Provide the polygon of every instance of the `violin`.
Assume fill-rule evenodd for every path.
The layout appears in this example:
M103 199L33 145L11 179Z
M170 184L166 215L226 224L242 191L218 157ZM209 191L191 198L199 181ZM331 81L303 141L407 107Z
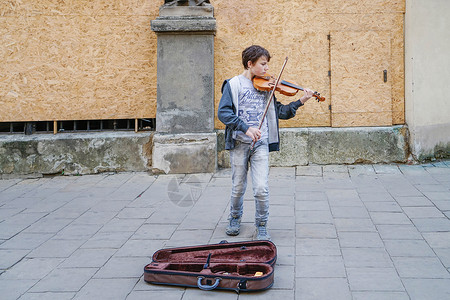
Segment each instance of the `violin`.
M270 74L266 73L265 75L261 76L255 76L252 81L254 86L257 90L264 91L271 91L276 83L277 79ZM277 91L284 95L288 96L292 96L296 95L299 90L303 91L304 89L296 84L295 83L283 80L280 80L277 85L275 89ZM317 100L319 102L325 101L325 97L320 96L320 93L314 91L313 95Z
M265 117L268 111L269 106L274 96L274 93L276 90L282 93L290 93L290 96L294 95L300 90L304 91L304 89L292 83L286 81L280 80L284 69L288 60L288 57L286 57L278 77L276 78L267 74L264 76L256 76L252 79L255 88L259 90L266 91L271 91L263 114L258 128L260 131ZM320 93L314 92L313 96L317 98L318 101L325 101L325 98L320 96ZM252 150L256 142L255 140L251 145Z

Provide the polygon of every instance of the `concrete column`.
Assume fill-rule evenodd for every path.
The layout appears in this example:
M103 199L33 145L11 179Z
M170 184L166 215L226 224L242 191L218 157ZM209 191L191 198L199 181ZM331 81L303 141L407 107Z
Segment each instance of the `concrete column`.
M182 6L172 5L163 5L160 9L159 17L151 22L151 28L157 35L157 102L156 131L154 138L152 158L153 168L166 173L186 173L213 172L216 168L216 135L214 131L214 37L216 26L212 5L208 4L203 6L187 5Z
M427 1L413 0L406 0L405 27L405 114L410 133L410 145L411 151L415 158L421 160L444 157L450 157L450 103L449 99L450 89L449 81L450 75L450 36L449 32L450 24L450 0L431 0Z

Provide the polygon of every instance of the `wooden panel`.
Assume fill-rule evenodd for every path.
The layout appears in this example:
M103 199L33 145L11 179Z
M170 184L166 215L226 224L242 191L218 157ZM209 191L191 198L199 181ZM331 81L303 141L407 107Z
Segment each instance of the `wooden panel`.
M269 50L273 57L270 63L271 73L276 73L286 55L290 58L285 74L286 78L296 81L300 85L317 90L327 98L327 103L308 102L306 106L301 108L295 118L279 123L283 127L324 126L330 126L329 105L331 83L327 73L330 68L330 49L326 37L330 32L381 31L389 32L391 38L390 49L391 57L388 76L392 90L391 110L394 111L391 121L383 120L382 124L394 123L399 124L404 123L403 115L404 107L403 26L403 15L405 8L405 0L349 0L318 1L314 0L288 0L275 2L268 0L249 1L229 0L215 0L213 3L218 26L215 43L215 99L216 111L221 95L220 88L224 79L243 73L240 54L244 47L253 44L259 44ZM363 119L357 114L350 114L347 116L356 118L355 124L374 122L368 126L377 126L381 121L370 115ZM285 97L279 97L282 102L286 103L293 100ZM224 128L223 124L216 119L216 128ZM380 118L388 118L384 112ZM364 69L364 63L358 67Z
M133 0L97 1L61 1L53 0L35 1L3 1L0 5L0 54L3 62L0 67L0 122L21 121L67 120L137 118L154 118L156 114L156 35L150 30L150 21L158 16L158 8L164 1Z
M258 44L268 49L272 56L269 72L273 74L278 74L286 55L290 58L282 78L292 81L303 87L309 87L320 92L325 97L329 100L329 89L330 85L328 76L329 64L329 43L327 38L328 32L314 27L314 17L305 13L297 1L282 1L273 6L273 1L265 0L263 1L255 1L254 5L245 5L238 1L215 1L215 15L219 24L215 42L215 82L216 88L215 99L216 111L221 97L220 88L223 80L242 73L244 69L241 60L241 53L244 48L253 44ZM319 103L311 101L299 110L295 118L280 123L280 127L319 126L330 126L328 103ZM286 103L297 100L303 95L301 91L294 97L288 97L281 95L277 95L279 101ZM216 128L224 128L223 124L216 119ZM268 5L272 9L265 9ZM240 13L235 13L238 8Z
M404 66L404 39L403 30L404 26L403 21L404 20L403 15L399 15L395 17L394 22L392 38L391 51L391 60L392 64L391 66L392 88L392 103L393 119L392 121L394 125L401 124L405 124L405 107Z
M0 121L59 120L156 117L156 36L150 29L150 21L156 18L163 0L9 0L0 2L0 104ZM286 0L281 1L265 0L214 0L215 17L217 21L217 33L215 39L215 101L216 109L221 96L220 89L223 80L242 73L240 53L247 45L260 44L268 49L273 56L270 66L274 74L280 68L285 56L290 56L284 78L296 81L299 85L315 89L327 98L327 103L309 102L299 110L296 118L279 123L282 127L331 126L328 106L330 99L330 80L327 74L330 67L330 56L327 36L330 32L379 31L391 32L390 82L392 87L392 121L395 125L404 123L403 17L405 10L405 0ZM375 120L370 116L363 118L357 113L350 110L348 116L365 123ZM280 102L286 103L296 98L279 97ZM223 128L222 123L216 120L216 128ZM377 119L370 127L379 124Z
M391 93L390 58L391 40L389 32L383 31L351 32L332 32L331 37L331 87L332 127L357 126L377 126L392 125L392 106ZM387 82L384 82L383 70L387 70Z

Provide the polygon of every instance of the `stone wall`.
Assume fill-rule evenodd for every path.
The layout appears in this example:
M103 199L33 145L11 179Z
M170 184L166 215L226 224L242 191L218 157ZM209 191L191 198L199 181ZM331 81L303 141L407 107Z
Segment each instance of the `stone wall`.
M4 178L29 174L43 175L48 174L70 175L85 174L92 174L104 172L139 171L147 171L151 168L152 134L146 133L130 134L126 132L112 132L110 133L68 134L23 136L11 135L0 135L0 175Z

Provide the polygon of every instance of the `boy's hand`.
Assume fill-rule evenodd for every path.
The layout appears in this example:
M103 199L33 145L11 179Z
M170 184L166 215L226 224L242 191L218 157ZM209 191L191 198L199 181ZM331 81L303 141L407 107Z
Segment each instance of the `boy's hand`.
M258 141L261 137L261 131L257 128L253 127L249 127L246 133L245 134L251 138L254 142Z
M300 98L300 100L303 104L313 96L314 92L312 90L305 88L304 89L304 93L303 97Z

